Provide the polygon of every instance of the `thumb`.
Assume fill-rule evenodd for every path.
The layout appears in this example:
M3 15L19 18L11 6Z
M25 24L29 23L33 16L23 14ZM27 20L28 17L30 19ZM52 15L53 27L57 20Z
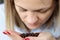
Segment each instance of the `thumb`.
M28 37L24 38L24 40L36 40L38 38L36 37Z

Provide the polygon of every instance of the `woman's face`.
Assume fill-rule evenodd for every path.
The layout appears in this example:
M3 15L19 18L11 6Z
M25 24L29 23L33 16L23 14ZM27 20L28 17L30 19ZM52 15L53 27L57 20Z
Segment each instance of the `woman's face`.
M41 27L41 25L42 25L49 19L52 14L54 8L55 7L51 5L53 5L53 0L15 0L14 3L15 3L15 7L21 19L29 29L35 29Z

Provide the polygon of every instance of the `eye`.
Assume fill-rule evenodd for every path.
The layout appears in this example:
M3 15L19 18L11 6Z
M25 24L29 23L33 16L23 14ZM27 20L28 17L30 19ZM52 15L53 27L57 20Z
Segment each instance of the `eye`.
M40 11L40 13L44 13L48 11L47 9L44 9Z
M20 11L22 12L26 12L28 10L26 9L19 8Z
M28 10L26 9L21 9L21 11L26 12Z
M48 9L42 9L38 10L34 10L34 12L44 13L48 11Z
M35 10L35 12L40 12L40 10Z

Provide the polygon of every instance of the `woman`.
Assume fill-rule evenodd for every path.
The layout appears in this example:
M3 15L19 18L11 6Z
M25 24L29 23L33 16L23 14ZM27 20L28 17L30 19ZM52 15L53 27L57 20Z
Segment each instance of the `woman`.
M60 21L59 15L60 17L59 10L59 0L5 0L6 14L6 18L7 18L6 22L7 26L7 30L3 32L5 34L9 36L7 37L9 37L13 40L57 40L55 39L59 38L60 34L59 30L60 26L59 28L60 24L59 26L60 22L59 19ZM23 38L20 36L22 33L33 33L31 32L36 33L41 33L37 36L39 37L34 37L30 36ZM19 33L17 33L16 29L17 29L21 32ZM19 30L19 29L20 29L21 30ZM13 31L14 30L16 31Z

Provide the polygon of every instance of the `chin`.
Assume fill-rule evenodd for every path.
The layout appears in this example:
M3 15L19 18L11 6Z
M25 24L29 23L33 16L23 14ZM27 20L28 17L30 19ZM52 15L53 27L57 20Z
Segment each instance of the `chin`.
M40 26L29 26L28 28L31 30L36 29Z
M32 30L35 29L37 28L35 28L28 28Z

